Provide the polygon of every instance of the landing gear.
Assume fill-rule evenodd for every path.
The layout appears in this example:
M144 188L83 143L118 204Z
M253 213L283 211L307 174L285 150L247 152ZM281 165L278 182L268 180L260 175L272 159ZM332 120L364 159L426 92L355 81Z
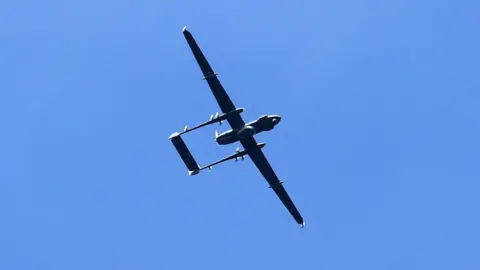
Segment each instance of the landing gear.
M239 156L241 157L236 157L235 160L236 163L238 160L239 159L243 161L245 158L245 156Z

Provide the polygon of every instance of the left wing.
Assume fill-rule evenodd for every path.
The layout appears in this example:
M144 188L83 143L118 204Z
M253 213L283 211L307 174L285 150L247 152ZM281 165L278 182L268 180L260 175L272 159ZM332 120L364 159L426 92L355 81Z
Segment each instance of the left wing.
M217 102L223 113L228 113L235 110L236 108L220 82L217 77L217 73L215 73L209 64L206 58L199 47L191 33L184 26L183 33L188 44L203 74L204 78L207 82ZM233 115L227 119L230 125L233 129L241 127L245 124L241 116L239 115Z
M296 221L299 224L304 228L304 222L303 218L299 212L283 186L283 182L280 181L275 173L261 149L257 147L257 143L254 137L249 137L251 138L244 139L240 141L243 146L254 163L259 170L270 185L270 186L274 191Z

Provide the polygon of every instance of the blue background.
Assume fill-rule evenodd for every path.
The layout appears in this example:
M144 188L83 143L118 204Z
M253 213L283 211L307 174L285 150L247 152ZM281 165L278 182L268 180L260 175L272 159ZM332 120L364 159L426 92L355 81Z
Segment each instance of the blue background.
M0 148L0 269L377 269L480 269L480 198L480 144L479 1L350 1L161 1L88 1L3 1L0 5ZM258 141L268 143L263 150L305 219L305 230L297 225L248 158L240 163L228 162L191 178L167 137L187 124L198 124L219 110L180 31L185 24L192 32L237 107L247 108L243 115L248 122L264 113L282 115L282 121L274 131L258 135ZM209 127L186 135L184 139L199 163L205 164L233 153L237 145L222 147L213 144L215 128L222 132L228 127Z

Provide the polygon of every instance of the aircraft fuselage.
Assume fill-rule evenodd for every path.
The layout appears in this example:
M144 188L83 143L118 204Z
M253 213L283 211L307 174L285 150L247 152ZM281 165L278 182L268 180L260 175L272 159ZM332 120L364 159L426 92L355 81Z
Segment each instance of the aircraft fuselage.
M237 142L244 138L253 136L264 131L269 131L273 129L280 121L281 117L277 115L264 115L259 118L251 122L247 123L242 127L233 130L229 130L220 134L216 137L215 142L220 145L225 145Z

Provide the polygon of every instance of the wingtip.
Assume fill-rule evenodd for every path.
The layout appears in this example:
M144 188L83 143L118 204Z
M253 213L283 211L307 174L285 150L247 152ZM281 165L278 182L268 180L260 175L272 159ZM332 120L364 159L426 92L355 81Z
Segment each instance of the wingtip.
M304 221L301 225L300 223L301 228L304 228L305 227L305 223Z
M182 32L186 32L187 30L187 26L185 25L182 30Z

